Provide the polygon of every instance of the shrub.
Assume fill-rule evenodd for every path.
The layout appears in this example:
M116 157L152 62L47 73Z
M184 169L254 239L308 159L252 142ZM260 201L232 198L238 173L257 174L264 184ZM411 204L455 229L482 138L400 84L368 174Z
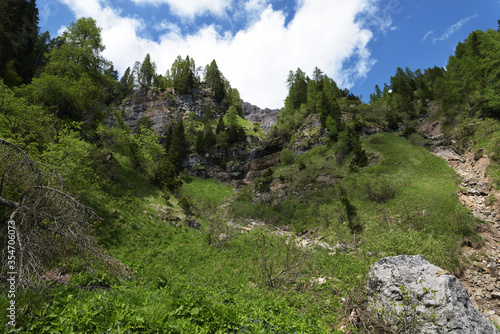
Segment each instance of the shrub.
M269 192L270 190L270 186L273 180L273 175L274 171L272 168L268 168L262 173L261 177L260 177L255 180L255 184L256 188L259 192Z
M272 177L262 177L257 179L256 180L256 189L260 192L269 192L270 190L270 186L272 182Z
M427 140L419 134L417 133L412 133L408 138L409 142L413 145L421 146L425 146L427 144Z
M294 161L295 163L295 157L292 151L288 148L284 148L281 152L279 157L280 161L281 162L285 165L292 164Z
M364 149L362 149L360 145L354 148L353 164L356 166L361 167L367 166L368 164L368 158Z
M340 200L344 207L344 211L342 212L343 220L347 220L348 226L353 234L357 233L361 233L363 229L363 225L357 216L357 209L351 202L342 189L342 193Z
M299 171L303 170L307 167L305 163L303 162L305 161L300 161L299 164Z
M396 195L396 187L393 181L388 179L378 177L380 178L373 178L367 181L364 186L364 190L368 198L372 201L379 203L385 203L392 199L394 199Z
M399 120L397 116L394 112L389 112L386 114L386 118L387 126L390 130L394 131L398 130L399 126Z
M156 167L153 172L153 183L162 188L165 188L169 190L176 190L182 186L182 181L178 177L178 175L174 165L167 157L163 157L160 162Z
M259 281L271 288L278 288L288 283L294 282L298 277L306 261L307 254L303 249L299 249L294 240L290 237L273 234L264 229L258 229L253 236L253 241L258 252L254 259L257 273Z
M404 137L408 139L411 135L416 133L417 132L414 126L410 125L407 125L403 131L402 134Z
M229 215L227 206L220 206L214 201L204 201L197 206L197 216L199 216L202 223L202 230L205 239L208 245L219 246L231 240L234 234L232 229L228 223Z
M270 177L274 174L274 170L271 168L266 169L262 174L262 177L266 177L264 178Z
M137 122L136 127L134 132L137 134L141 134L141 132L145 129L153 129L153 125L152 123L148 117L141 117Z
M191 205L190 201L186 196L182 196L179 200L178 204L183 210L189 213L191 210Z

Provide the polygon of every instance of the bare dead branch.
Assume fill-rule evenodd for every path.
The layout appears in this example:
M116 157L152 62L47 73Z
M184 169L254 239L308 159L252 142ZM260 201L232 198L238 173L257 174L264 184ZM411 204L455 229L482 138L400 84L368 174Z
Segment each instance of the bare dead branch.
M0 205L12 209L10 220L15 222L16 246L16 261L18 276L18 284L22 286L33 286L41 282L43 273L52 265L65 258L75 257L82 258L89 263L106 267L115 273L124 273L125 269L118 261L102 253L95 239L92 235L92 223L100 220L95 212L64 191L64 183L62 177L49 167L31 160L29 156L17 146L0 138ZM2 247L2 272L7 268L7 233L5 224L0 240Z
M19 203L6 199L0 197L0 205L6 206L12 208L17 208L19 205Z

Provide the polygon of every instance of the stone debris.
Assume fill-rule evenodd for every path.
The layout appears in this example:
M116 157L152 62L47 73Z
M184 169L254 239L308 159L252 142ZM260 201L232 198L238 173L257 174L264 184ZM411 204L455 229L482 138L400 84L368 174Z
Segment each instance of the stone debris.
M500 313L500 286L500 191L493 188L491 180L487 176L487 169L490 164L490 158L483 148L475 152L470 149L464 152L454 149L454 143L444 141L440 121L425 122L419 129L423 135L433 141L432 153L448 162L448 163L462 179L461 190L458 194L459 199L463 205L467 207L475 217L485 222L485 224L480 224L478 232L484 241L484 245L471 245L466 243L462 249L463 254L468 258L470 263L460 277L471 299L481 312L495 311L496 315Z

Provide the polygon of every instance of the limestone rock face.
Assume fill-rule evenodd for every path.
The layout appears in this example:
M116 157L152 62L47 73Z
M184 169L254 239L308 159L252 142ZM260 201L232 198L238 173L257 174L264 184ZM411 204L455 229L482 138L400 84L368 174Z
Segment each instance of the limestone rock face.
M243 102L242 107L243 105L243 112L245 116L245 119L253 123L260 123L260 127L262 128L264 132L268 133L272 126L274 126L277 122L278 116L280 111L277 109L267 109L269 108L262 109L258 107L247 102Z
M402 333L446 333L461 334L488 333L495 334L499 333L491 322L484 317L473 305L469 298L466 290L459 279L440 268L430 263L421 255L411 256L402 255L394 257L383 258L370 268L368 281L366 287L369 298L369 307L371 312L381 316L389 324L393 325L394 329Z
M144 117L149 119L157 133L164 134L166 130L166 125L180 117L186 117L191 113L195 113L198 118L205 116L207 112L213 112L217 116L225 106L222 105L210 97L206 87L201 87L193 89L192 94L180 95L176 95L173 88L164 89L152 88L141 88L136 91L119 106L119 109L123 111L123 116L125 121L132 131L135 131L138 120Z
M191 175L202 178L215 178L225 182L241 180L250 181L257 177L266 169L277 165L279 160L279 154L283 148L284 143L281 141L276 141L254 149L250 151L240 146L226 150L222 149L211 154L206 154L202 156L196 153L192 154L183 162L181 166L186 169L186 172Z

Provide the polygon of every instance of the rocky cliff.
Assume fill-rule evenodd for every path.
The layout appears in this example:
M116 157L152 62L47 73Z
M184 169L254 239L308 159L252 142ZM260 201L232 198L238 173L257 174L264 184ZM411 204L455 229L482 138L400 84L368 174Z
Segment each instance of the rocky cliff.
M243 102L243 112L247 120L253 123L259 123L264 132L268 133L272 126L276 125L278 117L280 110L276 109L267 109L269 108L262 109L258 107L247 102Z
M186 118L193 113L199 118L208 117L218 118L228 106L211 99L208 87L201 86L193 90L192 94L178 96L173 89L141 88L137 90L123 101L119 108L123 113L124 120L134 133L140 118L148 118L153 127L159 135L163 135L166 131L168 124L180 117ZM249 181L258 176L264 170L278 163L279 155L284 143L280 141L275 141L258 147L251 148L247 146L237 146L229 148L217 148L203 155L191 153L182 165L187 173L202 178L215 178L225 182L238 180ZM254 123L260 123L262 129L267 132L277 121L279 110L262 109L243 101L243 109L246 119ZM114 119L110 119L109 123L113 123Z
M174 89L142 88L135 91L131 96L127 97L119 107L119 110L123 111L123 117L128 126L134 131L137 125L138 120L144 117L148 118L151 122L154 128L160 135L165 133L167 124L178 117L186 117L193 112L199 119L210 113L213 117L218 117L227 107L222 103L218 103L210 97L208 88L202 86L194 89L192 94L182 95L175 94Z
M118 108L123 112L124 120L133 132L137 125L138 120L144 117L148 118L153 125L153 128L160 134L164 134L166 130L165 125L180 116L186 117L193 111L199 119L208 115L215 117L220 116L223 110L227 109L225 102L219 103L210 97L209 88L202 86L193 89L193 94L179 95L175 94L174 89L142 88L138 89L130 96L126 98ZM279 110L266 108L262 109L247 102L242 101L243 111L246 119L253 123L259 123L261 128L267 133L276 123L278 118Z
M188 174L202 178L215 178L225 182L234 181L250 181L257 177L266 169L277 165L279 161L279 154L283 148L284 143L281 141L274 141L252 149L241 146L237 146L229 149L220 149L204 155L193 153L183 162L182 166Z

